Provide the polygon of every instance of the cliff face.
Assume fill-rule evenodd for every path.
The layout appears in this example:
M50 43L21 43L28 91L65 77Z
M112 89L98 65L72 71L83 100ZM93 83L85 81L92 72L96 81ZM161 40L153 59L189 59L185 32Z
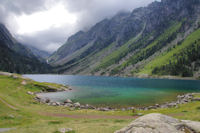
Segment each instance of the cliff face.
M3 71L18 73L44 73L49 71L51 67L44 63L41 63L33 54L29 49L21 44L14 38L3 24L0 24L0 70Z
M173 53L173 49L179 49L178 45L182 45L182 48L190 48L181 43L192 33L194 35L199 33L194 33L199 27L200 0L163 0L160 2L152 2L149 6L133 10L131 13L120 13L110 19L106 19L98 23L89 30L85 32L81 31L69 38L67 42L49 58L50 63L56 67L57 72L71 74L83 74L106 75L119 75L123 76L128 75L146 74L150 75L154 74L171 75L192 76L196 71L189 65L193 62L197 62L199 56L197 52L193 59L188 59L184 67L179 73L174 73L174 71L180 63L177 64L175 60L179 60L178 57L173 57L173 60L169 61L169 59L165 60L169 65L169 63L173 64L173 68L166 68L169 69L174 69L167 73L165 69L166 63L161 62L159 68L155 68L155 66L151 66L151 70L144 68L150 63L158 58L158 57L163 56L162 53ZM176 54L180 54L180 50L176 50ZM187 57L189 52L185 52ZM198 37L194 39L198 41ZM170 58L169 56L164 58ZM185 58L180 60L186 60ZM198 47L198 43L196 47ZM190 49L192 49L191 45Z

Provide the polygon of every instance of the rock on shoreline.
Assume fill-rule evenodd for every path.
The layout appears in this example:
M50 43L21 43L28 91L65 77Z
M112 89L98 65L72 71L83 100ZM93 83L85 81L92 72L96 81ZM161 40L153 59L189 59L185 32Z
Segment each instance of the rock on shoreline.
M169 102L162 104L156 104L151 106L143 107L133 107L123 108L121 109L122 111L131 110L134 112L136 110L148 110L162 108L169 108L178 107L178 105L183 104L185 104L194 101L200 101L200 98L194 98L194 94L198 94L196 93L187 93L189 94L179 95L177 97L177 101ZM39 102L41 103L48 104L50 106L63 106L71 108L82 109L93 109L101 111L110 111L117 110L119 109L108 107L95 107L91 105L85 104L87 105L82 105L78 102L74 103L72 100L68 99L67 99L63 102L52 102L50 99L46 98L42 98L37 95L36 95L35 99Z

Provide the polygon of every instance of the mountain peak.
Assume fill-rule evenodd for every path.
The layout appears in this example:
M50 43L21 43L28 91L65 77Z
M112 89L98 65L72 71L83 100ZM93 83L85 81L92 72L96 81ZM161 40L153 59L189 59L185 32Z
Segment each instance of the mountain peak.
M62 66L57 70L61 73L74 74L84 74L107 75L119 75L123 76L128 75L134 75L142 70L142 68L152 61L156 59L157 56L161 56L161 51L167 53L178 45L182 43L187 37L191 33L197 34L195 30L200 17L200 5L199 0L163 0L160 2L156 1L148 5L149 6L135 9L130 13L119 13L109 19L104 19L92 27L86 32L77 33L70 38L74 39L69 39L58 51L51 56L49 60L51 64ZM177 59L176 55L172 61L167 60L166 62L174 63L173 68L170 67L163 63L160 67L151 67L147 73L148 74L159 73L162 69L167 74L171 74L178 66L177 62L172 62ZM184 75L189 75L193 70L189 64L185 64L184 73L177 70L177 74ZM165 67L171 69L166 72ZM181 52L176 54L182 54Z

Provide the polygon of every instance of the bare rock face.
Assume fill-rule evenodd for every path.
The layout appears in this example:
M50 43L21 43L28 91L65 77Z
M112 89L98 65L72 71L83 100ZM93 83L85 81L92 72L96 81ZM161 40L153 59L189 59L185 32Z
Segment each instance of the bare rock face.
M154 114L149 114L141 117L132 122L131 124L124 128L120 130L115 132L116 133L199 133L200 131L200 122L188 121L183 120L183 121L177 119L164 115L156 113L152 113Z

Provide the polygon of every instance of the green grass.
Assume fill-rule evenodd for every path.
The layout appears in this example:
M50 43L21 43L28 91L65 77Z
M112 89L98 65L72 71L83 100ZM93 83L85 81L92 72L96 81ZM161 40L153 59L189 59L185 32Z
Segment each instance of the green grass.
M48 113L59 114L85 116L83 115L98 116L132 116L138 113L148 114L149 113L158 112L172 116L177 117L175 118L194 120L200 121L200 117L199 102L193 102L185 105L181 105L179 108L163 109L154 110L146 111L138 111L134 114L130 111L116 111L102 112L94 110L74 110L72 111L65 107L56 107L38 103L34 100L34 96L28 95L26 91L38 92L43 88L33 85L37 83L37 82L28 79L14 78L11 76L0 76L0 128L17 128L13 130L7 132L10 133L52 133L56 132L61 128L72 128L74 133L95 133L103 133L111 133L129 124L133 119L122 119L116 118L112 119L108 118L78 118L58 117L51 115L44 115ZM28 85L23 85L20 83L25 79ZM11 108L10 106L17 108L15 109ZM42 83L38 83L38 84L46 85ZM196 95L198 98L200 95Z
M170 51L168 53L168 51L164 53L157 57L146 65L139 73L140 74L147 74L151 75L153 70L155 69L153 68L164 66L162 65L169 64L169 61L171 60L173 61L177 59L173 58L172 57L176 54L178 54L189 47L192 43L196 40L200 38L200 29L197 30L189 35L182 43L182 44L177 46Z
M99 65L97 66L96 71L101 70L99 69L104 69L111 65L116 63L120 61L120 59L126 55L128 53L129 49L129 45L130 45L136 41L137 39L135 38L130 39L127 43L126 43L119 48L115 51L113 52L109 55L102 59Z
M121 70L130 65L133 64L137 63L137 62L147 58L153 54L154 52L155 51L161 49L163 47L163 43L167 41L169 38L171 36L176 33L179 28L180 30L180 28L182 24L180 21L179 23L175 23L170 27L154 41L150 44L145 47L145 48L141 50L137 53L135 54L122 64L119 68Z
M116 50L107 56L102 59L100 63L95 69L94 71L99 71L100 69L104 69L113 64L116 64L117 63L124 57L129 53L130 49L130 45L132 45L139 39L145 28L146 24L144 24L142 31L137 35L129 40L124 44Z
M35 101L33 96L27 94L27 91L37 92L44 89L34 85L36 82L27 79L27 85L21 85L22 79L19 78L15 79L11 77L4 76L0 76L0 98L7 102L8 104L13 106L19 110L14 110L8 106L4 103L0 101L0 128L14 127L18 129L8 132L14 133L18 132L23 133L30 133L34 132L41 133L52 133L56 131L60 128L71 128L77 133L93 133L97 128L99 133L103 132L108 133L113 132L118 129L128 124L132 120L125 120L121 122L116 122L116 119L87 119L77 119L61 117L49 116L41 115L41 113L47 113L45 112L52 113L60 114L75 115L98 115L102 116L107 115L120 115L124 116L131 115L130 112L126 112L122 113L120 111L114 112L107 112L107 113L91 110L77 110L71 111L65 107L56 107L44 105L36 102ZM42 84L41 82L37 84Z
M70 87L59 84L51 83L44 82L40 83L41 82L35 82L33 81L31 82L34 87L38 87L44 91L52 90L52 91L56 90L54 91L59 90L67 89Z

